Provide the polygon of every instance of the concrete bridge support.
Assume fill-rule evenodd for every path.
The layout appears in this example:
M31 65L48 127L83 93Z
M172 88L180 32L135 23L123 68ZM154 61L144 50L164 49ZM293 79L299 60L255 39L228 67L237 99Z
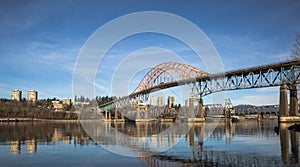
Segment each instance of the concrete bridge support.
M105 120L109 119L108 118L108 112L109 111L105 110Z
M119 121L118 120L118 111L119 110L115 109L115 122Z
M288 106L287 91L288 87L285 83L284 85L281 85L280 88L280 95L279 110L280 116L288 116L289 114L288 110Z
M140 119L140 110L139 107L136 111L136 119Z
M188 119L189 122L201 122L205 121L204 114L203 104L203 100L201 97L198 101L198 113L195 117L194 112L194 103L196 99L192 98L189 99L188 115L189 116Z
M279 112L280 116L279 118L279 122L300 122L300 116L298 116L298 104L297 89L295 84L285 84L280 86L280 97ZM287 90L291 91L290 92L290 107L288 107Z
M121 117L121 119L119 119L119 112L116 108L115 111L115 120L113 121L118 122L124 122L125 121L124 116L125 115L121 112L120 111Z
M298 113L298 100L297 93L297 89L295 85L290 85L290 116L296 116Z
M111 112L107 110L105 110L105 120L103 121L107 122L111 122Z
M144 119L148 119L148 110L145 110L144 113Z
M204 111L203 104L203 100L201 97L199 100L199 106L198 104L199 108L198 118L204 118Z

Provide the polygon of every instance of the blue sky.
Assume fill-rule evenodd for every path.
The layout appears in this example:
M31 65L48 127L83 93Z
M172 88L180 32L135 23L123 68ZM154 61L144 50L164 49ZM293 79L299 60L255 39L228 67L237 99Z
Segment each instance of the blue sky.
M29 0L23 1L12 0L0 2L0 54L1 58L0 65L0 97L9 98L11 89L21 89L26 96L27 89L35 89L39 91L39 98L56 97L60 98L72 97L72 77L77 55L88 38L100 27L111 20L130 13L144 11L160 11L172 13L190 20L204 31L216 48L222 60L225 70L230 70L285 60L290 53L296 34L300 34L300 1L285 0L263 1L182 1L141 1L137 0L111 1L81 1L77 0L63 1L33 1ZM185 51L185 46L179 42L164 36L159 36L155 34L145 34L131 37L123 40L115 46L103 61L95 82L101 87L108 88L107 92L99 90L99 95L105 95L109 90L109 81L114 68L123 56L143 47L159 47L172 50L183 57L187 57L189 63L200 68L204 68L198 60L193 60L193 53ZM227 93L235 105L241 103L262 104L278 104L278 88L266 88L238 91L231 91Z

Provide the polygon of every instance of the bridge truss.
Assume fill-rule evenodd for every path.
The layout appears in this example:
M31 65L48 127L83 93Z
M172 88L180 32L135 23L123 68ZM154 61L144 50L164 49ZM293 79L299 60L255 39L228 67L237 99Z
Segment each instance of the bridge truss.
M220 73L212 74L208 74L191 66L172 62L165 63L161 64L149 71L140 83L134 92L127 96L120 98L115 101L100 106L100 111L102 112L116 108L121 108L127 106L132 106L134 99L148 100L150 93L160 90L183 85L189 85L193 93L201 98L202 97L216 92L232 90L279 86L285 84L297 84L300 80L300 59L289 61L243 69ZM158 79L170 71L167 70L175 70L181 77L174 79ZM194 73L188 77L188 72ZM167 77L174 77L174 75L170 75ZM165 67L172 66L169 68Z
M263 66L259 66L251 68L232 71L216 74L209 75L206 77L196 78L197 81L193 83L193 87L194 91L198 92L202 96L204 96L216 92L231 90L243 89L258 88L264 87L279 86L283 84L297 84L300 80L300 61L293 61L285 62Z

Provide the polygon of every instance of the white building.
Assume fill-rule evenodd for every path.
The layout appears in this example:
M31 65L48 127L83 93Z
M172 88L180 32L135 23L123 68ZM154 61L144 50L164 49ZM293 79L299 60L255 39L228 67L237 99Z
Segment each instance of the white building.
M35 90L29 90L28 93L28 101L30 101L34 103L37 101L38 97L38 92Z
M22 91L18 90L12 90L11 93L11 100L15 100L20 101L22 100Z
M150 101L150 106L157 106L157 101L158 103L157 98L156 96L155 96L151 96Z
M197 99L193 98L188 98L190 99L186 99L185 102L185 106L188 106L186 107L190 106L191 103L193 107L195 104L195 102L198 102Z
M163 107L165 104L164 97L163 96L159 96L157 102L157 103L159 107Z

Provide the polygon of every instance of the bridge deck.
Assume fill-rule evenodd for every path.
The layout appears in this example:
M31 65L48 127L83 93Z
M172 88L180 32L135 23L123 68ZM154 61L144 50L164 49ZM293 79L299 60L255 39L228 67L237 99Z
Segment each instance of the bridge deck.
M290 82L290 80L299 80L300 76L299 70L294 79L292 79L283 71L288 70L294 73L291 68L295 66L299 68L300 64L300 59L294 59L294 60L264 65L247 68L212 74L206 76L202 76L188 79L180 80L171 82L163 83L144 89L140 91L134 92L127 96L124 96L116 101L124 100L124 99L137 97L139 95L143 95L160 90L165 89L172 87L202 82L204 82L207 88L203 88L202 92L204 92L203 96L204 95L219 91L239 89L244 89L257 87L278 86L284 81L286 82ZM101 105L100 108L116 102L114 101ZM218 80L219 78L223 79L222 83L226 85L221 85ZM209 85L213 79L215 85ZM216 89L216 90L209 89L210 86ZM254 76L258 74L260 76ZM248 75L248 78L244 77ZM263 83L257 83L259 82L265 82ZM240 86L244 83L245 85ZM267 77L271 76L271 78Z

